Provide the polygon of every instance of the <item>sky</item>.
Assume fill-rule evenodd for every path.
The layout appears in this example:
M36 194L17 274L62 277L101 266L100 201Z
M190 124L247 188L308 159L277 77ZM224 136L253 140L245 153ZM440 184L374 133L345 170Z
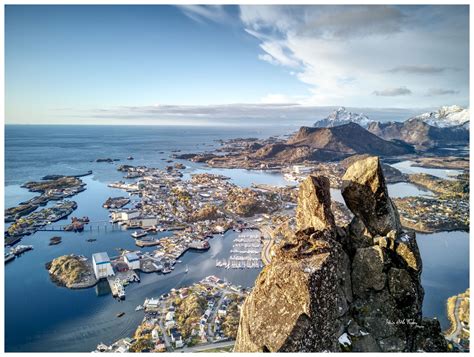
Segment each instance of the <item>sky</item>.
M469 106L469 7L464 5L450 6L362 6L358 5L264 6L168 6L162 5L118 6L7 5L5 9L5 116L7 124L168 124L201 125L305 122L319 120L336 107L342 106L367 113L374 119L402 120L412 115L446 105Z

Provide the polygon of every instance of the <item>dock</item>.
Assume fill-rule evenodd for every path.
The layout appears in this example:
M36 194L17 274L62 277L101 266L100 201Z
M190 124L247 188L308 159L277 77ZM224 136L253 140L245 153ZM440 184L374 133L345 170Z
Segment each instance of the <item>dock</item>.
M136 272L132 270L121 272L116 272L115 276L111 276L107 277L107 280L113 296L116 297L125 297L125 286L132 282L139 282L140 278Z

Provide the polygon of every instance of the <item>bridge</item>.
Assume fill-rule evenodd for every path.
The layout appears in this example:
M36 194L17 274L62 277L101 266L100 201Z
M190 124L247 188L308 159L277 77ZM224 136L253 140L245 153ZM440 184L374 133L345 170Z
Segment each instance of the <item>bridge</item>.
M119 225L110 223L109 221L104 220L102 221L92 221L84 225L84 231L113 231L121 229ZM48 231L52 232L57 231L66 231L63 229L72 223L62 224L56 224L51 224L40 228L38 231Z

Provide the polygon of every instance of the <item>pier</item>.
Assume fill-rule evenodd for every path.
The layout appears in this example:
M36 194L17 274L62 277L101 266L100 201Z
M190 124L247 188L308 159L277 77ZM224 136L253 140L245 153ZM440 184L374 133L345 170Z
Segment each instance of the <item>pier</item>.
M122 272L116 272L115 276L110 276L106 278L113 296L120 298L125 298L125 286L132 282L139 282L140 279L137 273L133 270L130 270Z

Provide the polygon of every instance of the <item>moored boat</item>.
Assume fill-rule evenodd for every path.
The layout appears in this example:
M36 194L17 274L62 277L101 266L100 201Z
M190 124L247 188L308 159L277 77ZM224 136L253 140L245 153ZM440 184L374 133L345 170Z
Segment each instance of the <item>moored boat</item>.
M15 255L11 253L5 253L5 263L7 263L15 259Z
M143 237L147 235L147 232L143 230L137 230L139 231L135 231L130 235L134 238L139 238Z
M159 245L160 243L159 239L145 238L143 239L137 239L135 242L136 245L140 247L146 247Z

